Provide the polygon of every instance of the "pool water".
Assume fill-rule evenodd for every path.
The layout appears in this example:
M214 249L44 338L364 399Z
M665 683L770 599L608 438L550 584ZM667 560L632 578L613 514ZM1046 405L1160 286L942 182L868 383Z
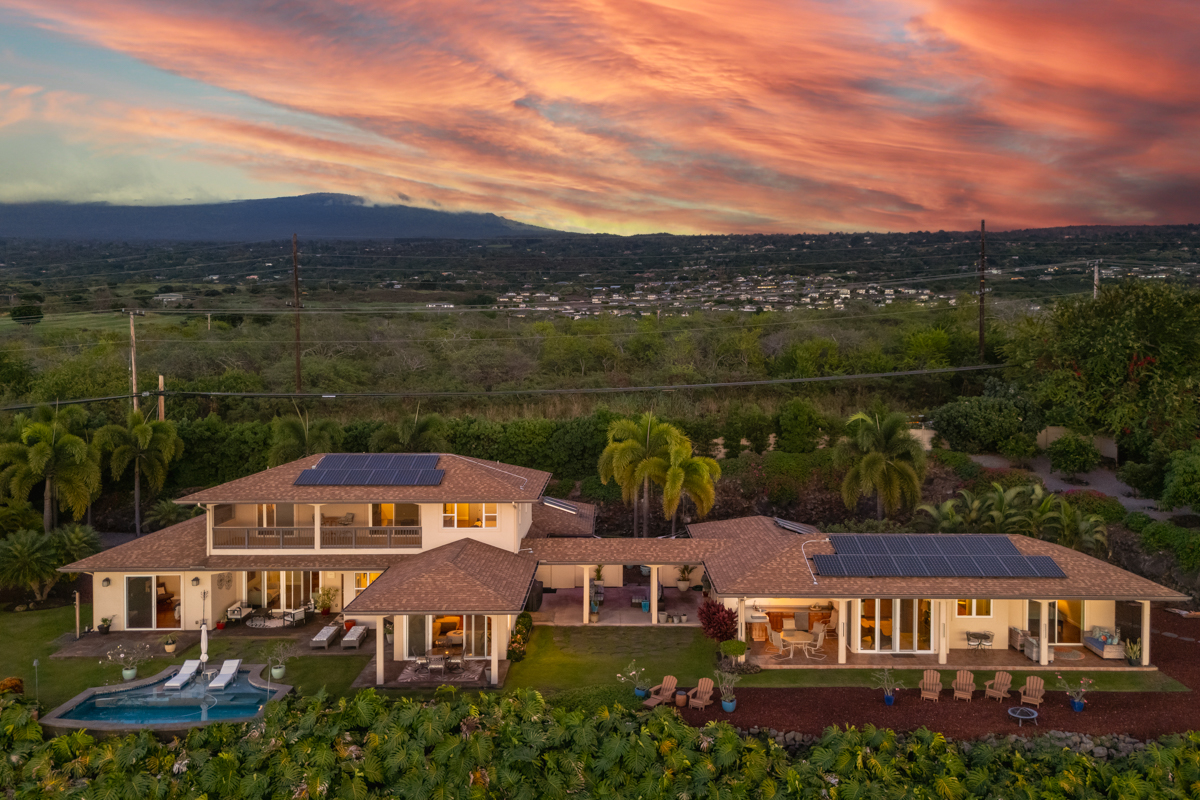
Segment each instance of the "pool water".
M191 723L206 721L242 719L252 717L262 708L269 696L266 689L253 686L249 683L248 672L242 672L226 689L209 691L203 676L197 676L183 690L169 690L164 688L167 679L153 684L126 690L115 688L110 692L99 692L63 714L63 718L70 720L140 724Z

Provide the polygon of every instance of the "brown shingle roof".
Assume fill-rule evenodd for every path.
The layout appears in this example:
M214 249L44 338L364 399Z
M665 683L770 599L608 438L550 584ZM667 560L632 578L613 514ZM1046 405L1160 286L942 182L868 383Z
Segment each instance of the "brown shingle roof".
M206 517L201 515L91 556L61 568L62 572L127 571L140 570L186 570L203 564L206 559Z
M595 506L577 501L564 501L575 507L578 513L574 514L547 506L540 502L532 504L532 519L530 528L526 535L526 539L534 539L550 537L590 537L594 534L595 518Z
M529 548L540 562L551 564L669 564L673 565L698 564L724 549L728 543L699 541L691 539L570 538L545 538L533 540L523 540L522 545Z
M777 527L769 517L750 517L741 519L690 525L689 533L702 541L724 542L730 545L704 563L713 588L720 594L771 597L810 597L849 598L878 596L934 598L983 597L998 599L1054 598L1059 599L1115 599L1180 601L1186 596L1089 555L1040 540L1017 535L1009 537L1023 555L1044 555L1052 557L1067 575L1063 578L924 578L816 576L815 587L809 569L812 555L835 553L823 534L794 534ZM802 550L806 541L812 542Z
M439 486L295 486L294 482L302 470L316 466L324 455L310 456L180 498L179 503L258 503L431 502L531 502L537 500L551 477L551 473L452 454L440 454L437 465L445 474Z
M511 553L473 539L462 539L405 559L391 566L345 608L347 614L380 614L455 611L465 613L518 613L522 610L537 567L537 560L524 555Z

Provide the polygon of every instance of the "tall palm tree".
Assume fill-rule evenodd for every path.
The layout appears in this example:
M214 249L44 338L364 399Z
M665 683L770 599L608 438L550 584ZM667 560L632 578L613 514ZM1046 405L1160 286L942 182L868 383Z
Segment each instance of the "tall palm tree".
M6 488L15 499L26 500L36 482L44 482L45 490L43 502L43 531L54 529L56 506L72 511L76 520L82 518L100 484L100 469L95 450L77 435L70 432L67 426L75 415L58 414L56 410L42 406L30 417L22 420L19 441L0 444L0 487Z
M272 467L320 453L336 452L341 444L343 433L341 426L331 420L310 421L307 411L302 412L297 408L296 417L277 417L272 420L272 433L271 446L268 452L268 464Z
M868 413L859 412L848 420L847 438L838 445L838 460L849 468L842 485L843 500L848 509L853 509L861 495L875 495L877 519L883 519L884 512L893 513L902 506L915 504L920 498L920 490L924 478L925 456L920 444L910 434L905 415L898 413Z
M641 503L642 535L649 537L649 512L650 472L642 468L643 463L653 458L669 459L671 448L687 442L690 451L690 443L678 428L656 419L652 412L647 412L637 419L621 419L611 422L608 431L608 443L599 459L598 468L601 480L605 484L614 479L621 488L624 502L634 505L634 535L638 535L638 507Z
M436 414L431 414L421 419L418 412L411 420L406 418L394 425L389 425L381 428L372 435L369 444L371 452L396 453L436 453L445 452L451 449L445 436L446 424L442 417Z
M721 476L721 468L717 461L711 458L694 455L691 442L685 440L670 448L667 459L656 457L643 461L638 470L648 475L657 485L663 486L663 517L670 517L672 522L672 535L675 534L678 507L685 496L695 504L699 516L704 517L711 509L715 501L715 481Z
M182 455L184 445L171 421L149 421L142 409L129 412L125 425L109 424L97 432L96 439L102 450L111 452L110 461L111 474L114 480L119 479L132 463L133 468L134 489L135 534L140 535L142 528L141 481L144 474L152 491L157 492L164 486L170 463Z

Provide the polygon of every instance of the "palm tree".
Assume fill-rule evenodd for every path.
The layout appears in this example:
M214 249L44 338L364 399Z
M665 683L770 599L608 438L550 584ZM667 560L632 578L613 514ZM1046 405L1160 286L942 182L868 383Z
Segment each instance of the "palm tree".
M0 541L0 584L12 587L28 586L33 590L36 602L44 601L63 573L57 572L60 567L80 560L100 551L100 541L95 531L89 526L74 524L53 531L49 534L28 530L19 531Z
M684 496L692 500L700 517L704 517L711 509L715 501L715 481L721 476L721 468L717 461L711 458L694 455L691 442L685 440L670 448L667 459L659 457L648 459L639 466L639 470L645 473L657 484L663 487L663 517L670 517L672 522L672 535L674 537L678 508Z
M398 423L381 428L372 435L369 445L371 452L396 453L439 453L448 451L450 447L445 437L446 425L442 417L434 413L420 419L419 410L412 420L404 419Z
M341 444L343 433L341 426L331 420L310 421L307 411L302 412L297 408L296 417L277 417L272 420L272 433L271 446L268 452L268 465L272 467L320 453L336 452Z
M999 483L993 483L993 492L985 498L986 512L983 516L982 532L1006 534L1016 532L1026 508L1028 489L1024 486L1018 486L1005 490Z
M130 411L124 426L113 424L107 425L98 432L96 438L101 449L111 452L110 461L111 473L114 480L119 479L132 463L134 471L134 507L136 535L140 535L142 529L141 510L141 479L144 474L152 491L158 492L165 482L170 463L182 455L183 443L177 434L173 423L166 421L149 421L142 410Z
M153 527L157 530L185 521L195 516L200 508L180 505L169 499L162 499L152 505L145 515L145 523Z
M599 459L598 468L601 480L605 484L614 479L621 488L624 501L634 505L634 536L638 529L638 502L642 502L643 535L649 537L649 512L650 472L642 467L643 463L654 458L669 460L671 448L687 443L690 452L690 443L679 429L669 424L656 420L652 412L647 412L636 420L621 419L611 422L608 431L608 443Z
M850 467L842 483L843 500L848 509L853 509L860 496L874 494L878 519L883 519L884 512L893 513L902 506L914 504L920 499L920 490L924 478L925 456L920 444L909 434L906 417L901 413L871 414L859 412L848 420L847 438L838 445L838 461Z
M1105 555L1107 548L1107 532L1105 523L1100 516L1084 514L1065 500L1060 500L1059 505L1058 518L1052 528L1057 533L1057 544L1083 552L1099 556Z
M22 420L19 441L0 444L0 465L6 465L0 472L0 487L6 488L15 499L26 500L36 482L44 482L45 488L43 503L43 530L52 530L55 523L55 499L59 507L72 510L76 520L81 519L100 485L100 471L96 451L81 438L70 432L68 426L78 415L70 414L59 415L57 411L48 407L40 407L32 417Z

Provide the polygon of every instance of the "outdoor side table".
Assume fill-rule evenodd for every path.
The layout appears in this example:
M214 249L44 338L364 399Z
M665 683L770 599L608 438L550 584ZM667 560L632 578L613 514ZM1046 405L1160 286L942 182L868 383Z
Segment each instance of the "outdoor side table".
M677 707L685 707L687 704L688 696L686 691L676 691L675 698L675 703Z
M1008 709L1009 716L1017 720L1019 727L1023 727L1023 721L1030 720L1037 726L1038 713L1035 709L1022 706L1016 706Z

